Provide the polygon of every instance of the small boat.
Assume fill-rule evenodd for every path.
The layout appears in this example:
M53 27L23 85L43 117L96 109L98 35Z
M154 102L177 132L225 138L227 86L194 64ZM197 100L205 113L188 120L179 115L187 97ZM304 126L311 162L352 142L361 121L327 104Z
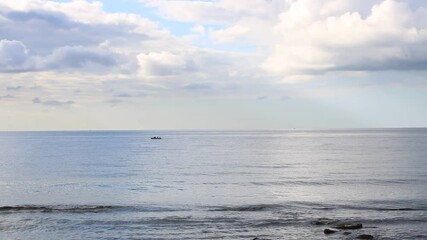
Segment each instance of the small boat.
M159 140L163 138L156 136L150 138L154 140Z

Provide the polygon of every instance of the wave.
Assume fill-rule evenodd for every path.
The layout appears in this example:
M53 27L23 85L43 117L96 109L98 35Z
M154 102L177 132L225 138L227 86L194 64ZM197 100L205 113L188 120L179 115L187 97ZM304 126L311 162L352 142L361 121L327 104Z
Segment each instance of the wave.
M167 216L165 217L154 217L138 218L131 220L86 220L82 223L85 225L101 225L122 226L145 225L155 225L159 226L164 225L186 225L190 226L194 225L203 224L208 222L207 220L194 218L190 216Z
M53 212L68 212L72 213L101 212L105 212L119 210L127 211L132 212L165 212L186 211L190 211L195 209L187 208L172 208L149 206L129 206L107 205L20 205L16 206L0 206L0 213L38 212L44 213ZM250 212L263 211L268 211L272 210L276 208L280 208L284 207L283 205L267 204L260 204L258 205L230 206L222 206L214 207L208 206L209 210L207 211L219 211L217 212L226 211Z
M118 206L102 205L86 205L76 206L60 205L56 206L44 205L21 205L19 206L1 206L0 209L0 213L26 212L96 212L109 211L111 210L123 208L123 207Z
M273 204L232 205L202 206L174 206L138 205L28 205L6 206L0 206L0 213L39 212L69 212L73 213L98 212L116 211L139 212L173 212L182 211L205 210L213 212L260 212L265 211L276 212L280 212L284 210L288 212L311 211L338 211L343 210L366 211L396 212L427 211L427 205L422 203L406 202L383 202L379 203L369 202L360 202L352 204L338 204L326 203L308 202L294 201L290 202Z
M416 216L414 217L403 217L387 218L369 219L365 219L364 222L368 224L398 224L407 223L405 224L412 223L427 223L427 218L425 217L420 216Z
M427 211L427 205L421 204L407 203L403 202L391 204L387 202L380 204L376 204L368 202L359 203L355 204L333 204L310 202L302 202L297 201L293 202L289 202L285 204L259 204L251 205L229 206L219 206L209 207L209 211L238 212L247 212L276 211L284 210L288 211L292 210L299 211L302 209L325 211L355 210L356 211L371 211L394 212L424 211Z
M283 205L275 204L259 204L258 205L254 205L234 206L225 206L215 207L212 209L209 210L212 211L222 211L226 212L227 211L246 212L254 212L270 210L284 207Z
M115 205L21 205L17 206L0 206L0 214L6 214L26 212L30 212L35 213L37 212L42 213L57 212L80 213L96 213L116 211L139 212L168 212L183 211L188 210L183 208L171 208L152 206L139 206L137 205L133 206Z
M313 209L318 210L326 210L324 211L331 210L352 210L371 211L391 211L389 212L398 211L404 212L407 211L427 211L427 209L422 207L416 208L410 208L406 207L398 208L389 207L391 208L383 207L373 207L363 206L343 205L330 205L328 206L314 206Z
M427 208L423 207L395 207L387 207L367 206L347 205L329 205L331 206L320 207L316 207L312 209L321 210L353 210L368 211L397 212L421 211L427 211Z

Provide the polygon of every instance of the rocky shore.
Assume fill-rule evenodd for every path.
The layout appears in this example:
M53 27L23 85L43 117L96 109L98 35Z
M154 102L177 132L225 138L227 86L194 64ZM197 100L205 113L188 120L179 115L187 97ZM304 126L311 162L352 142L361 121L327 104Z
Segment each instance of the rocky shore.
M329 236L333 236L342 235L344 239L353 240L372 240L379 239L379 237L368 233L364 232L364 228L363 224L359 222L347 221L341 221L324 218L320 218L309 223L313 226L319 227L323 226L323 234ZM267 238L255 237L251 240L270 240Z
M376 237L370 234L362 233L359 231L354 232L354 230L359 230L363 229L363 224L359 222L341 222L329 219L323 218L319 219L312 222L312 225L319 226L326 226L328 227L323 230L323 233L327 235L334 234L340 234L348 236L354 235L352 239L362 239L367 240L372 239L376 239Z

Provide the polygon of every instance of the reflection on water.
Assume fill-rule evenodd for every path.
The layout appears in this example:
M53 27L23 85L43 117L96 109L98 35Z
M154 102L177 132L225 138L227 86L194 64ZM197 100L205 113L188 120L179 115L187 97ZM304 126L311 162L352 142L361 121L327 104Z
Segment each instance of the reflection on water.
M174 132L108 131L84 132L0 132L0 238L23 239L81 239L85 238L186 239L210 239L214 238L247 239L262 237L270 239L342 239L343 235L327 237L323 234L323 227L310 224L314 219L327 218L336 221L355 220L363 222L366 227L359 232L367 232L380 238L405 239L426 239L427 231L424 227L427 221L427 129L410 129L378 130L296 131ZM161 136L163 140L150 140L154 135Z

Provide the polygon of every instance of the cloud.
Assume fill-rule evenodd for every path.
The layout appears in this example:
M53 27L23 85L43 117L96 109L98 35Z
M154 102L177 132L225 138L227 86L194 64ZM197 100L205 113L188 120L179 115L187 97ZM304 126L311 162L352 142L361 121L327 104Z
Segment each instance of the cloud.
M59 107L70 106L75 104L75 102L70 100L68 101L49 100L42 100L41 98L37 97L32 100L33 104L38 104L46 106L55 107Z
M249 33L249 28L236 25L225 29L215 30L211 30L209 33L210 37L216 42L221 43L229 43L233 42L239 37Z
M110 68L114 67L118 64L118 60L119 56L112 52L107 49L95 48L86 48L79 46L66 46L54 50L52 54L43 59L43 63L42 69L71 69L75 68L82 69L87 69L91 71L95 69L104 68Z
M0 95L0 100L7 99L11 99L15 98L15 97L9 94L1 96Z
M22 42L14 40L4 40L0 40L0 72L20 72L43 71L78 69L80 71L94 72L103 70L112 71L121 61L122 67L126 66L126 63L131 61L124 56L118 54L105 47L91 47L91 48L79 46L66 46L56 49L55 48L51 54L46 56L30 55L28 49Z
M112 98L114 99L107 99L105 102L109 104L110 104L111 107L115 107L125 102L124 100L120 99Z
M128 72L137 71L136 55L151 48L155 50L164 46L180 46L176 43L170 44L177 41L168 31L161 29L157 23L135 14L119 13L108 13L102 10L102 4L98 2L81 1L59 2L40 0L21 0L19 1L7 1L0 3L0 72L58 71L74 69L81 71L96 72L103 71L107 73L123 71Z
M253 45L265 50L265 59L258 64L267 74L272 73L279 77L315 75L331 71L355 71L424 70L427 65L427 7L425 3L417 1L385 0L364 1L354 0L319 0L315 1L307 0L247 0L189 1L184 0L168 1L146 1L145 5L157 8L162 16L175 21L192 22L199 24L220 24L221 29L210 30L209 34L212 40L217 43L228 43L241 40L239 36L245 36L245 41L251 41Z
M1 1L0 7L0 87L14 95L10 86L22 86L26 89L15 100L28 102L35 98L35 104L54 105L73 105L68 101L45 99L44 96L60 96L66 99L73 99L81 105L85 102L103 102L107 99L129 100L146 95L151 96L189 94L230 94L231 90L224 90L223 86L236 86L235 93L255 98L266 95L273 99L270 90L283 83L306 84L316 81L321 82L331 77L342 78L361 71L366 75L358 78L369 79L379 72L392 70L408 72L427 69L427 4L423 1L375 0L371 1L349 0L220 0L211 1L161 0L143 0L144 11L150 12L145 16L152 16L152 11L169 20L147 19L143 15L123 13L110 13L103 9L102 1L77 0L73 1L19 0L14 1ZM176 24L176 22L188 22L188 24ZM282 88L292 87L288 84Z
M117 94L113 97L122 98L129 98L133 97L133 95L126 93L119 93L121 94Z
M10 86L6 87L6 90L9 91L18 91L23 89L25 87L21 86Z
M204 26L202 25L196 25L194 26L190 29L192 33L193 32L201 35L204 35L206 32L206 30Z
M275 27L275 35L277 39L274 47L263 65L264 69L272 72L284 74L301 73L316 73L328 71L373 71L396 70L424 70L427 62L427 10L423 8L412 9L404 2L385 0L373 6L367 16L363 17L361 13L348 10L351 5L340 4L340 7L329 7L326 15L319 15L318 8L314 8L311 1L300 0L295 2L288 10L280 14L280 20Z
M194 65L190 58L189 59L185 53L175 53L163 51L159 52L151 52L146 54L142 53L137 56L138 62L142 75L147 76L168 76L177 75L186 72L190 71L194 71Z
M244 18L251 18L268 19L275 15L274 13L280 10L284 6L283 1L273 0L229 0L209 1L195 0L197 1L179 0L142 0L141 2L145 3L148 6L157 8L162 16L172 20L186 22L199 22L214 24L229 24L234 23Z
M206 83L189 83L191 84L187 84L183 87L186 89L191 90L211 90L213 88L212 84Z
M150 24L146 24L143 18L135 16L135 21L129 21L127 15L122 17L121 21L110 23L107 21L101 21L100 19L120 18L120 16L105 14L101 15L99 20L95 20L92 22L80 22L83 20L64 10L64 12L57 12L61 9L47 9L44 5L40 4L33 9L26 11L18 12L0 11L0 15L8 21L0 22L0 39L11 39L23 42L34 54L43 55L49 54L55 49L65 46L96 46L107 40L114 46L119 46L129 44L128 46L136 46L135 43L161 37L167 37L166 33L158 29L154 23ZM82 15L90 14L89 9L86 13L82 11ZM65 5L68 3L60 3ZM83 3L85 1L78 1Z
M3 43L5 49L10 49L13 54L5 53L10 60L4 62L0 67L0 73L50 72L59 74L66 73L75 73L80 79L91 79L84 74L103 74L107 75L115 74L121 78L137 78L142 81L153 78L160 83L171 80L187 82L189 77L225 81L233 78L238 79L239 74L247 74L244 69L254 67L253 62L246 66L238 66L243 62L247 62L246 56L225 51L224 52L192 46L178 37L174 36L155 22L136 14L118 13L108 13L103 10L101 2L84 0L65 2L58 2L43 0L21 0L19 1L8 1L0 3L0 39ZM220 42L228 42L236 40L247 31L244 27L238 25L211 31L212 38ZM212 7L227 10L230 17L235 13L244 11L244 9L229 1L223 1L218 8L216 2ZM192 30L207 37L209 31L202 25L197 25ZM259 15L258 10L243 15ZM193 2L197 5L207 3ZM259 4L264 1L253 1Z
M0 71L13 71L17 69L24 68L29 58L28 54L28 50L23 43L19 41L3 39L4 40L0 40Z
M148 6L155 7L159 9L161 15L166 18L186 22L207 22L212 23L223 22L227 22L236 17L229 12L220 10L224 10L215 3L207 1L192 1L178 0L176 1L142 1Z

